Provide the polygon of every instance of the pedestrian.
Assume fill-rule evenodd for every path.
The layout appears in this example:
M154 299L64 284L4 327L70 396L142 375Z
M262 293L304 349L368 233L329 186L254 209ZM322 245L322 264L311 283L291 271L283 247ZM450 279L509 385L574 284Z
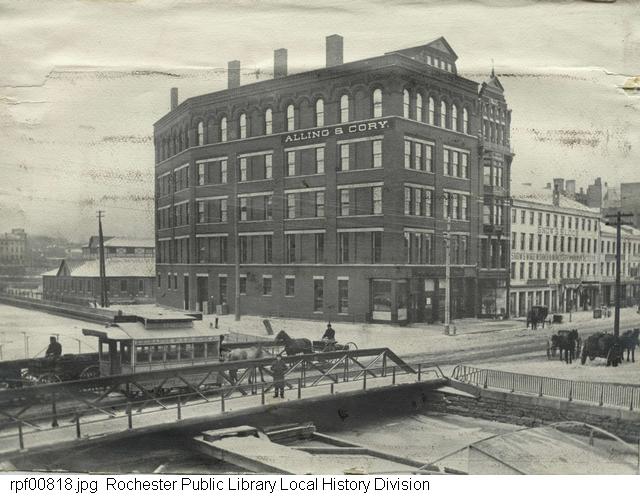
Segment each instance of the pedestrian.
M279 397L284 398L284 386L285 384L284 377L287 370L287 364L283 361L282 356L278 354L274 363L271 368L272 373L275 392L274 397L275 398Z
M61 356L62 352L62 347L55 336L50 336L50 343L46 351L45 356L47 358L51 358L56 359Z

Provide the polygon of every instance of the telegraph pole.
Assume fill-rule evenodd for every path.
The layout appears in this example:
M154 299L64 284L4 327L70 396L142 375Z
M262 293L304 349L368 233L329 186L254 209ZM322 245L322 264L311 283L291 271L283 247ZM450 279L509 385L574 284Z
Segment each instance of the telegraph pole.
M615 215L610 215L605 217L615 217L615 222L606 222L605 225L616 227L616 267L615 292L614 331L614 335L619 335L620 323L620 292L621 270L621 234L622 218L631 216L634 214L624 214L619 211L617 211Z
M444 335L450 335L450 293L451 287L450 278L450 240L451 222L451 218L447 216L447 227L444 235L445 253L445 314Z
M105 308L109 306L108 299L108 294L106 284L106 270L104 250L104 242L102 226L102 218L105 213L101 210L97 211L97 216L99 223L99 264L100 286L100 303L101 307Z
M240 284L240 278L239 274L240 270L240 251L239 247L240 239L238 232L239 229L238 220L240 216L240 205L238 201L238 168L234 167L234 225L233 229L234 233L234 309L234 320L239 322L241 318L240 311L240 292L239 288Z

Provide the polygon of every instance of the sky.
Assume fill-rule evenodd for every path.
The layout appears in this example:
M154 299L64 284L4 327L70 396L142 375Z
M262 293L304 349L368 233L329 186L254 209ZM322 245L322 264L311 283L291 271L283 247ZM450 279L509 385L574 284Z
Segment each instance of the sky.
M345 62L375 56L392 50L419 45L444 35L458 55L459 73L478 82L487 78L493 63L512 111L512 144L515 154L512 176L514 191L525 182L541 188L554 177L574 178L584 188L598 175L611 184L640 180L640 95L626 95L620 88L628 77L640 74L640 9L634 0L605 3L578 1L491 0L483 1L387 0L351 1L243 0L153 0L0 0L0 233L22 226L30 233L55 235L83 241L96 232L96 210L105 210L105 232L113 235L153 237L153 123L169 110L169 88L178 86L180 99L225 88L227 60L239 59L242 64L242 84L271 77L273 49L287 47L290 73L324 66L324 37L335 32L344 36Z

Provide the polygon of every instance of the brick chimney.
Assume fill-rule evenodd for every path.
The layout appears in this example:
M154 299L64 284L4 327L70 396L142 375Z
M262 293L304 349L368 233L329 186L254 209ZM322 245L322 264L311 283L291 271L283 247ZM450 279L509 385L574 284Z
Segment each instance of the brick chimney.
M178 88L175 87L170 89L170 109L173 110L177 108L178 106Z
M228 61L228 89L236 88L240 86L240 61L238 60Z
M576 193L576 181L574 180L566 180L565 185L565 189L568 196L574 196Z
M326 37L326 66L329 67L335 66L343 64L343 37L339 35L335 34Z
M281 78L287 76L287 62L288 54L287 49L281 48L274 51L274 78Z
M558 207L560 203L560 189L559 184L555 182L558 179L554 179L554 185L552 202L555 207Z

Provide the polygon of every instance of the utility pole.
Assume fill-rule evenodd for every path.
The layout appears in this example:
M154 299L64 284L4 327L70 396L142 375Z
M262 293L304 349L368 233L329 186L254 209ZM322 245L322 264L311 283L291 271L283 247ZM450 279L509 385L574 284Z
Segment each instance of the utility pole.
M240 251L239 247L240 239L238 232L239 227L238 222L240 215L240 205L238 199L238 170L237 166L234 166L234 202L234 223L233 227L234 235L234 320L239 322L241 317L240 312L240 292L239 288L240 284L240 278L239 274L240 270Z
M108 295L106 284L106 270L104 250L104 242L102 224L102 219L104 212L100 209L97 213L99 224L99 264L100 286L100 303L101 307L105 308L109 306Z
M444 232L445 256L445 310L444 333L446 335L450 335L450 293L451 287L450 278L450 242L451 220L450 215L447 219L447 226L445 234Z
M614 335L619 335L620 323L620 292L621 270L621 234L622 218L631 216L634 214L624 214L619 211L614 215L605 216L608 218L611 217L615 217L615 222L606 222L606 225L616 227L616 267L615 290L614 331Z

